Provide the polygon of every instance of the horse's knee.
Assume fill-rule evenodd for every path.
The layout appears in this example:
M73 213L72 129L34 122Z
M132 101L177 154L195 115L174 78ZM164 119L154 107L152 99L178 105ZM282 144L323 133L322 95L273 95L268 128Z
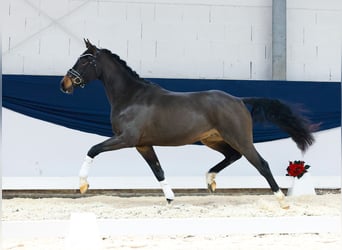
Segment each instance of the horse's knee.
M100 146L99 145L95 145L91 147L87 154L89 157L93 158L95 157L102 152L102 150Z

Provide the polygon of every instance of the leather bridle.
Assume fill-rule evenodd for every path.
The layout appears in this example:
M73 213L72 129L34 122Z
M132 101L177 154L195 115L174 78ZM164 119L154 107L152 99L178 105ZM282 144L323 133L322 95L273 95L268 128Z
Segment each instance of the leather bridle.
M80 56L78 59L79 60L84 57L88 56L92 58L87 64L81 72L78 71L73 68L72 68L67 71L67 75L72 81L72 86L75 87L79 86L82 88L84 87L86 83L85 84L84 78L84 74L89 66L94 66L96 71L96 56L92 55L94 54L87 53Z

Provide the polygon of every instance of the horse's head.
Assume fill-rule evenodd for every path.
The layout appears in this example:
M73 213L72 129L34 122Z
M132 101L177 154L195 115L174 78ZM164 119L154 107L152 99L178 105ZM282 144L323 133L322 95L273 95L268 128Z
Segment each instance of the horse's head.
M96 62L97 56L99 52L98 48L90 43L89 40L84 40L86 45L87 49L82 55L80 55L74 66L70 69L69 69L67 73L63 78L61 82L61 91L65 93L70 94L73 92L74 88L79 86L83 87L89 82L98 78L97 73L96 66L97 68Z

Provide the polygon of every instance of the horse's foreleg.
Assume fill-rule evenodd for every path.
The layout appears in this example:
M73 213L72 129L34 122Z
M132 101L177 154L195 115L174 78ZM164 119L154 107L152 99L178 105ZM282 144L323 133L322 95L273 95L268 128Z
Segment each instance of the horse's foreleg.
M92 158L87 155L83 163L79 172L80 181L79 186L80 191L82 194L86 192L88 190L89 186L87 179L89 173L90 167L93 161L93 158Z
M171 203L174 198L174 194L171 188L165 179L164 171L163 170L155 153L152 146L140 146L135 148L137 149L137 150L147 162L156 178L159 182L163 191L165 197L169 204L170 203Z
M126 143L119 137L113 137L103 142L93 146L88 152L79 172L80 181L79 186L79 188L81 193L85 193L88 189L89 188L89 184L87 180L89 173L90 168L92 164L94 157L103 152L108 151L114 150L127 147L131 145Z

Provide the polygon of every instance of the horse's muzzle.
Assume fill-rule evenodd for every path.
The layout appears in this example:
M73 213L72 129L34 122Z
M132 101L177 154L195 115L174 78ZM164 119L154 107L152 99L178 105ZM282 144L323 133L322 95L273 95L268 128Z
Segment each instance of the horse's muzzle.
M72 79L68 76L64 76L62 80L61 81L60 86L60 90L64 93L68 94L72 94L73 92L73 86Z

